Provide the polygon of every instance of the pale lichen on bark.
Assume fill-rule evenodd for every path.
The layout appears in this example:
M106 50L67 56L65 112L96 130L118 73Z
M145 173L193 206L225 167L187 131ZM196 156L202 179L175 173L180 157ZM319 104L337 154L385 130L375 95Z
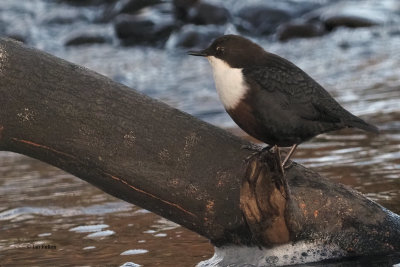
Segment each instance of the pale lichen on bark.
M4 68L8 60L8 54L4 46L5 45L0 44L0 75L4 75Z

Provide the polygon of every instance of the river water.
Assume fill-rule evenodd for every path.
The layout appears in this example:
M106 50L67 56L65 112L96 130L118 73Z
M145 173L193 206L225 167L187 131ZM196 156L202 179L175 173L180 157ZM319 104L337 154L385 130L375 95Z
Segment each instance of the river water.
M206 239L177 225L138 207L119 200L104 193L83 181L54 167L24 156L8 152L0 152L0 266L66 266L70 265L97 266L192 266L212 256L213 248ZM385 22L380 26L356 29L342 28L322 37L310 39L297 39L282 44L269 37L253 38L267 50L278 54L294 62L322 84L346 109L379 127L382 133L378 136L351 129L321 135L301 145L293 159L333 180L352 187L396 213L400 213L400 30L399 23ZM121 47L115 37L111 43L100 45L69 47L62 46L69 31L86 27L113 36L112 25L90 25L84 20L69 24L55 25L47 22L49 17L59 13L90 17L96 15L96 9L69 6L42 0L21 1L0 0L0 21L13 21L13 27L19 27L29 32L28 44L70 61L87 67L202 119L245 137L223 110L214 88L210 66L204 59L186 56L185 50L171 47L157 48L140 46L132 47ZM400 6L397 1L365 1L357 1L374 16L390 13L392 21L399 22ZM378 260L380 266L390 266L393 260L387 258ZM227 32L236 32L229 26Z

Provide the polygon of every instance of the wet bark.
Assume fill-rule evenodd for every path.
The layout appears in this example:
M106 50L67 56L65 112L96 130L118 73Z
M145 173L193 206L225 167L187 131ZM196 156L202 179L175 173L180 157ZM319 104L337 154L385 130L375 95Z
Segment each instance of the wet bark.
M98 187L109 194L152 211L208 238L216 245L237 244L271 247L283 243L300 241L323 242L335 244L350 255L382 254L400 250L400 220L398 216L343 185L334 183L295 163L282 174L277 155L268 152L244 161L253 152L240 148L248 143L220 129L199 120L91 71L39 51L25 47L13 41L2 39L0 45L0 149L12 151L33 157L58 167Z

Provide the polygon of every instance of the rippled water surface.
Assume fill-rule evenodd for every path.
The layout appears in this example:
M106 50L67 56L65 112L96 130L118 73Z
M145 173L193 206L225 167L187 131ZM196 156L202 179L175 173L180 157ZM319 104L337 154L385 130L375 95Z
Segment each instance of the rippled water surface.
M33 159L7 152L0 152L0 265L28 266L33 263L43 266L52 265L119 266L125 263L129 266L191 266L212 256L213 248L206 239L147 211L109 196L90 185L58 169ZM396 213L400 213L400 33L399 24L388 23L382 26L355 30L343 28L321 38L297 40L286 43L279 43L270 38L254 39L266 49L289 59L301 67L324 86L347 109L379 127L382 131L379 136L349 129L322 135L300 146L294 157L295 160L331 179L351 186ZM204 59L186 56L184 50L168 48L160 49L145 47L124 48L115 43L96 46L66 48L62 46L63 36L73 28L85 27L85 23L78 21L73 25L44 26L46 9L57 10L56 5L45 1L27 1L24 7L16 7L16 1L2 0L3 6L1 19L6 20L20 8L27 10L24 18L15 22L15 27L24 27L25 23L30 24L31 45L73 62L87 67L211 123L225 128L241 136L245 137L224 112L214 88L210 66ZM96 15L96 10L75 9L67 12L79 12L88 17ZM380 8L396 8L396 1L380 1ZM110 26L99 26L98 30L113 34ZM35 14L42 14L42 20L35 19ZM368 4L372 1L359 1Z
M1 266L29 266L33 265L48 266L88 265L93 266L119 266L127 262L150 266L176 266L177 261L183 266L190 266L212 255L212 247L207 240L171 222L140 208L112 197L92 186L56 168L30 158L13 153L3 152L0 155L0 260Z

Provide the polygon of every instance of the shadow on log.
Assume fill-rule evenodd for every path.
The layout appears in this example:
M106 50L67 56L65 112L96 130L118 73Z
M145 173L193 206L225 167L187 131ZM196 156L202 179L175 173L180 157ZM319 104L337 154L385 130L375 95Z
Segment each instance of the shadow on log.
M242 245L268 248L308 243L315 247L329 248L332 253L325 257L384 254L400 251L400 221L399 217L347 187L330 181L293 162L283 178L276 155L268 153L255 157L247 164L243 160L253 152L240 148L248 143L220 129L199 120L91 71L13 41L2 39L0 43L0 149L24 154L56 166L98 187L109 194L147 209L198 233L208 238L218 247L225 247L229 245Z

